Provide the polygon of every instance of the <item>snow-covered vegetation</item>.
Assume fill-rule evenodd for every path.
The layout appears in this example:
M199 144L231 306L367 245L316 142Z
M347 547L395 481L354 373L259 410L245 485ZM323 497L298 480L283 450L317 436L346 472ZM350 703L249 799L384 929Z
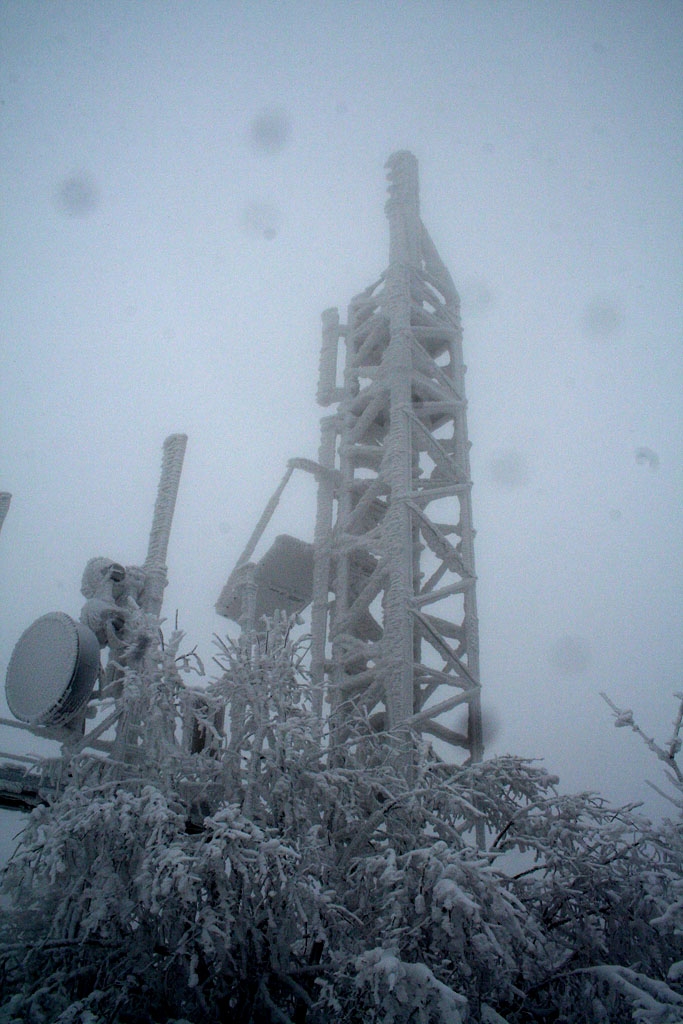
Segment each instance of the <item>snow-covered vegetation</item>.
M286 623L273 622L266 633L220 644L220 674L199 700L184 686L178 634L161 644L152 632L126 666L123 695L127 715L143 724L137 756L120 762L81 753L62 767L69 780L56 797L34 811L3 880L12 904L2 919L0 971L1 1023L217 1022L293 1024L525 1024L529 1022L675 1024L683 1019L683 829L680 819L652 825L632 807L612 808L596 794L561 795L555 778L537 763L509 756L462 767L446 765L417 743L409 772L391 737L375 734L361 718L335 743L313 715L301 641L291 641ZM193 754L178 739L177 722L191 714L202 737L202 749ZM682 795L676 757L680 716L665 755L676 801ZM485 822L486 850L474 840ZM634 723L616 708L617 725Z

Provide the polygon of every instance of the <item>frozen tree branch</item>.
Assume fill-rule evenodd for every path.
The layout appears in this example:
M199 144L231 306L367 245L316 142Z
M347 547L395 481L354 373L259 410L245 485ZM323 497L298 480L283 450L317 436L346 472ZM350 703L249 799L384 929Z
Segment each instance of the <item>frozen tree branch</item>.
M680 735L683 722L683 694L674 694L679 702L673 726L672 736L664 748L644 732L634 719L633 712L629 709L621 709L602 691L600 695L613 712L616 727L630 727L633 732L637 734L658 759L665 763L669 772L665 772L674 787L683 793L683 773L676 759L681 747L681 739ZM646 780L650 787L678 807L682 806L680 801L662 791L652 783Z

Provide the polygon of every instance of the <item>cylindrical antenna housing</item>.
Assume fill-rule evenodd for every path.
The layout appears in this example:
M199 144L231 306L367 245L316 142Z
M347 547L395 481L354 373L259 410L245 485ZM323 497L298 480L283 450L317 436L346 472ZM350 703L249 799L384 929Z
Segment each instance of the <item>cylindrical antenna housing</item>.
M174 434L167 437L164 443L161 475L157 493L152 526L150 533L147 557L144 564L147 579L143 601L146 610L158 615L161 610L164 589L166 584L166 559L171 528L187 441L187 434Z

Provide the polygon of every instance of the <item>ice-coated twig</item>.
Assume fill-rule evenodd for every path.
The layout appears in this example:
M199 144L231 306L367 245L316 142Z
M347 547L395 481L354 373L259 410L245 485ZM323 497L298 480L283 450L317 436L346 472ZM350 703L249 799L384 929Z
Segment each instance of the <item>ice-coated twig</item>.
M671 739L669 742L669 757L672 762L680 750L682 744L680 736L680 732L683 725L683 694L677 693L673 695L679 700L679 706L672 733Z
M633 712L629 709L620 709L605 693L601 691L600 695L614 713L616 727L628 727L642 739L645 744L656 756L660 760L664 762L672 774L666 773L669 780L678 790L683 790L683 772L676 761L676 757L681 748L680 732L683 725L683 694L674 694L680 703L674 724L672 736L665 747L660 745L643 731L634 719ZM678 807L683 806L681 802L672 796L665 793L647 779L647 784L659 794L667 799Z
M669 1011L671 1007L683 1007L683 997L663 981L648 976L625 966L608 964L578 969L577 973L590 973L600 978L626 998L637 1009L633 1016L633 1020L672 1022L674 1018ZM676 1010L677 1020L680 1011Z
M646 779L645 782L653 791L683 811L683 800L678 800L671 795L667 793L649 780ZM670 775L669 779L673 779Z

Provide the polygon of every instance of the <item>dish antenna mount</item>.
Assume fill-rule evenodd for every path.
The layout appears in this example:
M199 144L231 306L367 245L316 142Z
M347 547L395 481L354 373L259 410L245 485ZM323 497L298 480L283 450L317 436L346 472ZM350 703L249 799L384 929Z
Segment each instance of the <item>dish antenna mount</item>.
M100 651L105 645L115 649L125 638L126 626L132 608L159 617L167 578L166 557L187 439L183 433L166 437L163 448L162 467L146 558L143 566L125 566L106 558L91 558L83 575L82 592L87 599L78 622L63 612L49 613L36 620L21 636L12 653L6 676L7 703L18 722L0 718L0 723L26 729L39 736L61 740L72 748L81 749L86 746L109 750L112 745L99 739L121 716L117 709L85 734L86 708L93 699L115 695L117 678L111 659L105 673L100 666ZM9 504L9 495L0 496L0 525Z

